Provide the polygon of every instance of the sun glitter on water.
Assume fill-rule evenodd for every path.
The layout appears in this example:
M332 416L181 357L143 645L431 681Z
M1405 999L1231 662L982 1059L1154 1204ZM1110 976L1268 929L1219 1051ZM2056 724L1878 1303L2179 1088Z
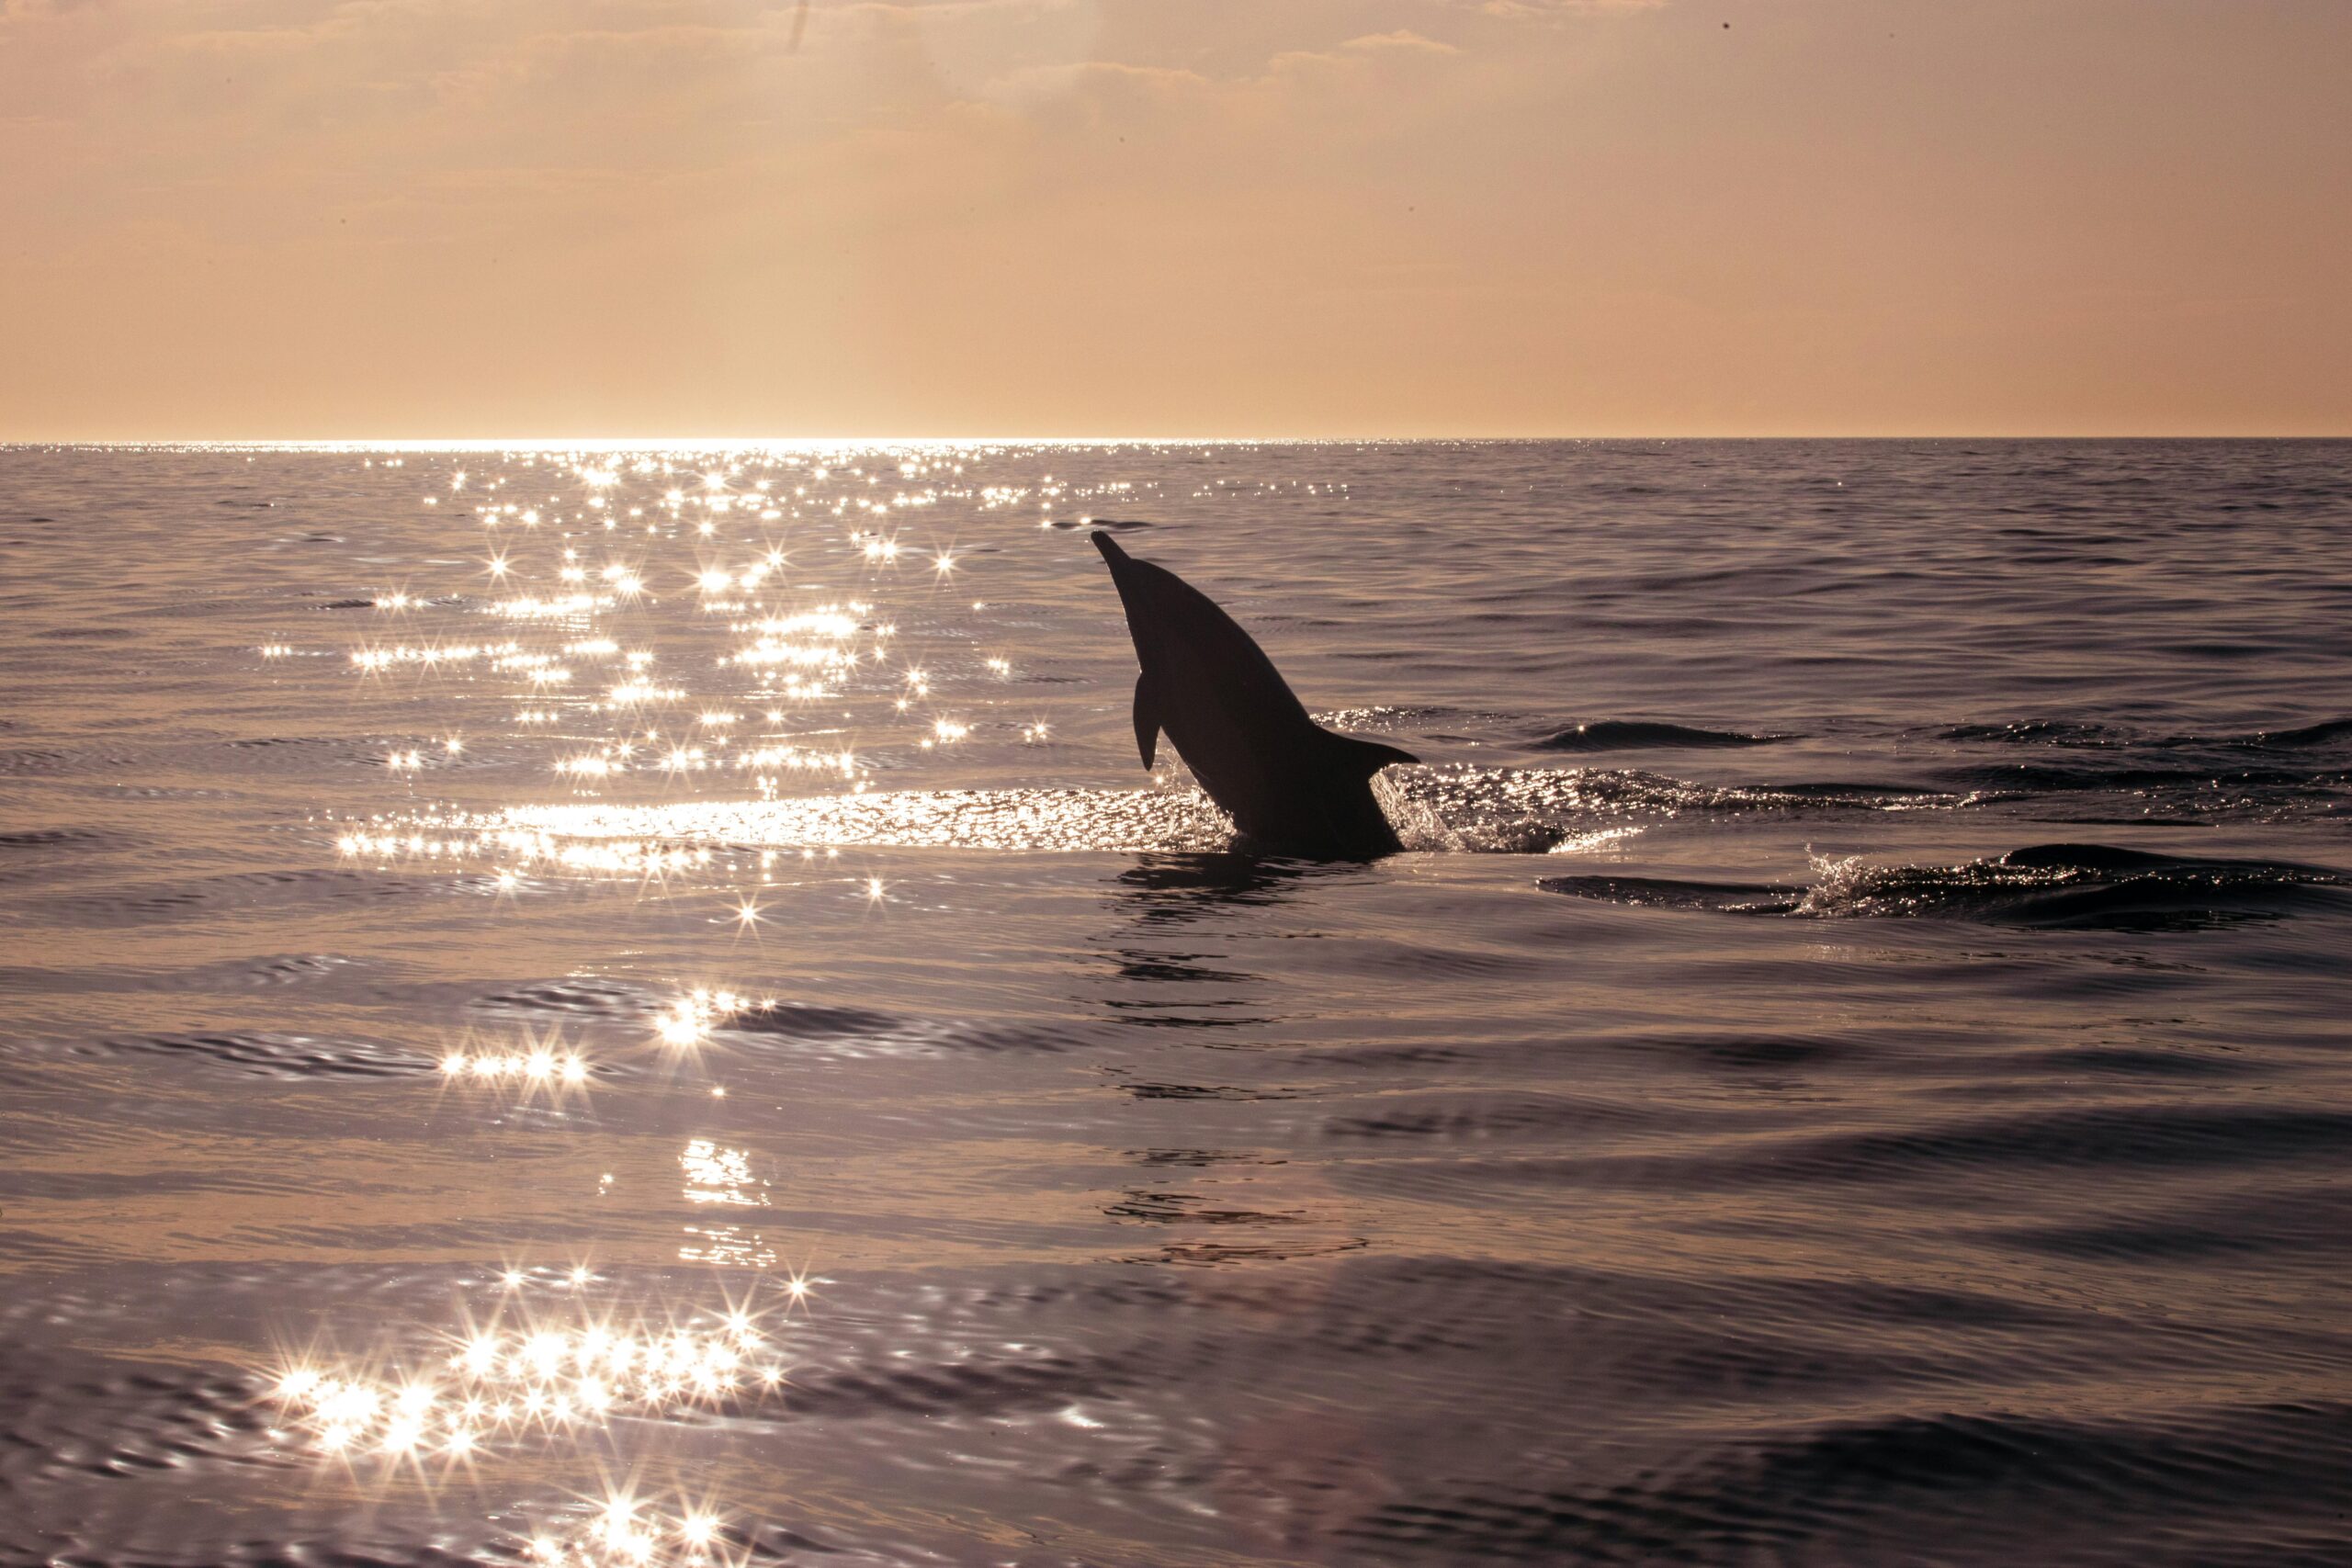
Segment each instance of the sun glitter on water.
M462 1336L441 1366L379 1371L296 1361L279 1371L273 1393L289 1425L321 1453L421 1461L431 1455L452 1461L477 1458L493 1446L607 1421L622 1413L658 1416L780 1388L786 1373L764 1333L749 1315L739 1312L685 1325L598 1318L583 1311L568 1321L532 1318L511 1329L492 1328Z
M430 1483L531 1449L580 1438L624 1417L660 1420L780 1398L787 1376L769 1315L738 1303L676 1320L599 1312L576 1300L569 1312L541 1313L502 1305L489 1325L449 1335L439 1351L403 1361L389 1355L346 1365L314 1356L291 1356L276 1371L268 1397L278 1413L269 1438L388 1485L406 1474ZM583 1531L535 1533L529 1550L541 1562L705 1563L734 1550L717 1510L694 1505L664 1513L619 1492L602 1499L594 1524ZM788 1314L810 1294L805 1275L788 1276L778 1314ZM509 1297L543 1275L509 1269L501 1278ZM595 1278L582 1264L555 1277L575 1293ZM728 1173L730 1151L695 1154Z

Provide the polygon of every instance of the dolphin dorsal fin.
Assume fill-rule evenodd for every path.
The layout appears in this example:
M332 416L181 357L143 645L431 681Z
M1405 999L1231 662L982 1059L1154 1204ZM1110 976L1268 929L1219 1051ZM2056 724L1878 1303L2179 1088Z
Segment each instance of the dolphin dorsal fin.
M1418 763L1420 759L1394 746L1325 730L1317 730L1325 739L1325 750L1334 767L1358 773L1366 778L1385 766L1400 763Z
M1139 674L1135 690L1133 707L1133 724L1142 764L1147 770L1152 767L1156 752L1156 740L1161 728L1158 705L1148 675Z

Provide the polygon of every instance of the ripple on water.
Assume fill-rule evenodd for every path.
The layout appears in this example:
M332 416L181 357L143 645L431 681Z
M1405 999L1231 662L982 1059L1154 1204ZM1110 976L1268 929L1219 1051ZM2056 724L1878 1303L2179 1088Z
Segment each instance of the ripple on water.
M379 967L368 960L334 953L296 953L264 956L196 966L155 977L149 983L161 989L199 991L233 991L250 988L320 984L357 970Z
M1052 1054L1102 1044L1101 1032L1055 1021L968 1021L923 1017L860 1007L721 992L684 992L608 977L569 976L504 989L475 1000L478 1012L528 1020L570 1019L624 1024L683 1044L709 1037L750 1044L771 1041L810 1046L838 1055L1024 1052Z
M952 479L932 451L663 455L0 454L42 525L42 568L0 585L21 702L0 720L0 911L20 1014L0 1059L0 1562L378 1566L514 1560L534 1535L585 1544L611 1479L739 1506L725 1539L758 1561L1109 1562L2323 1562L2343 1557L2351 1351L2334 1306L2346 1251L2337 931L2352 889L2330 870L2349 784L2341 616L2342 446L1589 445L960 449ZM1152 519L1339 728L1395 734L1433 765L1384 771L1376 787L1418 855L1340 872L1238 854L1198 791L1138 791L1116 599L1065 522ZM824 1236L895 1261L835 1283L786 1332L786 1387L489 1446L478 1472L282 1454L254 1417L314 1437L250 1371L305 1352L390 1380L444 1366L466 1330L684 1320ZM707 886L795 853L899 879L898 897L777 907L761 945ZM2045 839L2060 818L2163 827L2165 856ZM673 1037L756 1065L725 1099L662 1055ZM736 1007L664 987L752 969L785 994ZM220 876L315 857L321 836L366 824L335 873ZM1574 853L1554 889L1458 851ZM915 558L926 516L969 558L962 583ZM1882 863L1804 860L1817 830ZM756 1246L712 1239L757 1194ZM578 1039L578 1099L544 1081Z
M286 953L151 971L118 971L109 976L106 990L167 993L225 994L290 986L324 986L345 975L380 973L385 964L337 953ZM87 975L71 967L41 968L0 965L0 985L28 990L74 992L90 989Z
M1795 1563L1909 1559L1923 1529L1964 1530L1973 1555L2008 1550L2027 1561L2323 1562L2352 1495L2345 1476L2352 1450L2346 1408L2325 1404L2199 1406L2105 1420L1963 1411L1809 1425L1708 1443L1545 1487L1424 1486L1372 1510L1339 1533L1368 1553L1420 1560L1633 1562L1758 1556ZM2250 1519L2238 1504L2254 1476L2287 1502Z
M703 801L639 807L563 806L519 807L468 824L476 829L545 837L556 842L625 840L713 843L753 848L931 847L1046 851L1177 852L1221 847L1230 837L1229 824L1199 791L1016 790L902 791L754 801Z
M62 1344L13 1339L0 1348L0 1494L29 1497L63 1481L91 1478L116 1482L221 1466L288 1465L291 1461L269 1445L267 1412L259 1405L259 1381L226 1369L115 1361L77 1351Z
M417 1077L435 1072L438 1059L412 1049L374 1042L324 1038L300 1033L233 1030L114 1035L96 1040L22 1041L11 1047L18 1054L59 1059L93 1061L145 1059L200 1065L254 1077L290 1079L381 1079Z
M1135 791L1057 789L894 791L747 800L697 800L653 805L534 805L469 817L419 818L408 826L459 836L435 840L436 852L554 872L628 870L663 850L724 848L782 852L835 851L854 847L1181 854L1215 853L1233 844L1231 824L1198 788ZM1452 765L1390 769L1376 781L1383 803L1412 850L1542 852L1586 835L1695 813L1851 814L1951 805L1958 797L1894 784L1832 783L1759 786L1702 784L1657 774L1594 769L1495 769ZM403 852L409 829L365 840L394 859Z
M40 913L54 922L96 928L196 919L254 910L283 910L322 906L362 905L451 892L451 883L333 868L306 869L249 872L121 884L105 892L78 891L45 897L36 903Z
M67 772L75 765L77 759L74 753L56 748L20 747L0 749L0 777L37 777Z
M0 851L28 852L57 850L89 850L118 849L135 841L130 837L107 829L82 826L70 826L22 829L0 832Z
M1605 874L1555 876L1538 884L1547 891L1623 904L1808 918L1943 919L2049 930L2194 931L2285 918L2301 913L2352 909L2352 877L2329 868L2278 863L2178 856L2094 844L2045 844L1956 865L1872 866L1860 859L1815 861L1820 880L1809 886Z
M1626 1102L1548 1095L1518 1094L1506 1097L1453 1097L1434 1103L1419 1096L1371 1112L1332 1117L1322 1125L1327 1138L1364 1140L1423 1139L1453 1141L1634 1131L1689 1125L1701 1118L1664 1108Z
M1770 744L1792 737L1714 729L1657 721L1601 720L1570 726L1530 743L1534 750L1576 753L1636 750L1700 750L1741 749Z

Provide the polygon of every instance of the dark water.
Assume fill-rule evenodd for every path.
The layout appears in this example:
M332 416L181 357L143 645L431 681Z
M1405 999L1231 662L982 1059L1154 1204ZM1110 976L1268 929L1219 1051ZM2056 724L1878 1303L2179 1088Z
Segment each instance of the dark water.
M0 1561L209 1564L564 1560L866 1563L2334 1562L2352 1559L2352 445L1625 444L879 449L651 455L247 450L0 452ZM1125 715L1133 657L1083 517L1222 598L1330 723L1394 739L1430 762L1386 776L1409 852L1369 866L1250 861L1177 776L1145 793Z

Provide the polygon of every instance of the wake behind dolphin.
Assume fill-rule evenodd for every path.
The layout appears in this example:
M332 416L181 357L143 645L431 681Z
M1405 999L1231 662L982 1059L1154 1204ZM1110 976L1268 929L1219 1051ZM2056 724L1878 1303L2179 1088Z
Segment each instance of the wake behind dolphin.
M1364 857L1396 852L1401 843L1369 786L1383 766L1419 760L1396 747L1337 734L1316 725L1261 647L1210 599L1163 568L1131 558L1107 532L1091 535L1119 592L1141 670L1134 694L1134 727L1142 763L1149 769L1163 731L1205 790L1251 845L1272 852L1326 858Z

